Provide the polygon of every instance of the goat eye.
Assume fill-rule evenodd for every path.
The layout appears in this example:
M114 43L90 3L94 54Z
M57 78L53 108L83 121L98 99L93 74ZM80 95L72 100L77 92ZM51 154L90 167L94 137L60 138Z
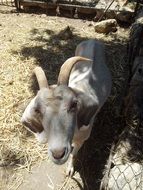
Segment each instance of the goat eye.
M75 111L75 110L77 107L77 101L73 101L70 106L69 111Z
M40 113L40 110L36 108L35 111L36 113Z

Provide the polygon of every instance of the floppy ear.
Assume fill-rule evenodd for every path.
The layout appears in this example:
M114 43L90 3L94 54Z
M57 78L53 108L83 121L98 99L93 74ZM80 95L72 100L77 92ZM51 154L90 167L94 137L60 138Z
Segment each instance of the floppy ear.
M31 100L31 101L26 108L22 116L21 121L28 129L34 133L39 133L43 131L44 130L42 125L40 121L40 111L38 107L38 105L36 101L36 96L35 98Z
M33 98L26 108L22 116L21 121L24 126L35 135L38 141L42 143L46 143L47 141L47 139L46 134L42 125L42 115L40 111L40 108L36 100L36 98L37 97Z

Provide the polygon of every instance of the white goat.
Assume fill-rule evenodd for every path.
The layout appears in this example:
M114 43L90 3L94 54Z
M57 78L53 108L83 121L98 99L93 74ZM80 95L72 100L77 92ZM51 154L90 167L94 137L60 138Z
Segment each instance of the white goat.
M105 102L110 93L111 89L111 76L109 71L105 63L105 51L104 45L100 42L93 40L87 40L89 41L84 41L77 46L75 54L75 57L69 58L62 66L59 74L58 81L56 85L49 86L45 75L42 69L38 67L34 70L39 84L40 89L35 98L33 98L23 114L22 119L22 123L27 127L33 132L34 132L38 140L43 143L48 143L48 150L49 156L55 164L61 164L65 163L70 156L69 164L67 170L67 175L73 176L74 170L74 160L77 153L80 148L83 144L85 140L89 138L95 117Z

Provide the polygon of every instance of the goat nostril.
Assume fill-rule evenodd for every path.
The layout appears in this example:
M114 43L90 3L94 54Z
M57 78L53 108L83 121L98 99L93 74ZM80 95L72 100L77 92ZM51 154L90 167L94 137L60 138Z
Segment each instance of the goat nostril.
M60 159L64 157L66 150L66 148L64 148L59 150L57 149L51 150L52 156L56 159Z

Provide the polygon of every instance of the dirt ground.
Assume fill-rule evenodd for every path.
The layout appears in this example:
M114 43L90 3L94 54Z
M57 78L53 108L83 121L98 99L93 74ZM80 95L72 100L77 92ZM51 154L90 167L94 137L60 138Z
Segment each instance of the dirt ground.
M95 33L94 28L91 21L87 21L78 19L74 19L52 16L47 16L46 14L22 13L17 13L14 7L4 6L0 5L0 190L36 190L54 189L63 190L73 189L78 190L98 190L102 179L109 153L110 148L117 130L123 125L122 118L120 111L122 103L128 75L128 69L126 53L129 29L125 28L119 27L116 33L111 33L107 35ZM107 50L107 64L112 72L113 82L112 92L110 97L98 116L90 138L85 144L79 153L75 176L71 179L65 178L64 172L65 166L56 166L52 164L48 158L47 151L47 145L39 145L31 133L30 133L21 125L20 120L23 110L29 101L34 95L38 89L37 83L35 79L32 75L32 71L36 65L40 65L45 71L50 84L56 83L60 65L68 58L74 55L76 45L82 41L90 38L99 39L105 43ZM63 31L69 25L73 34L69 36L63 35Z

